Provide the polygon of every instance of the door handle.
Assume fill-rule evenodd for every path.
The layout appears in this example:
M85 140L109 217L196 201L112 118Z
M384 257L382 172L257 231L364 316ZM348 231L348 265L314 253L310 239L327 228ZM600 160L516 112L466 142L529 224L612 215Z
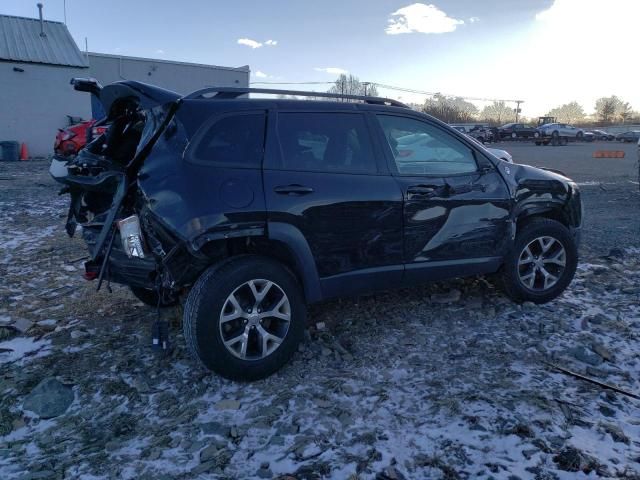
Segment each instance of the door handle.
M415 185L413 186L409 186L407 190L407 194L408 198L427 198L435 196L437 193L437 188L432 186L422 185Z
M292 184L290 185L282 186L278 186L274 187L274 192L281 195L298 196L309 194L314 192L313 188L297 184Z
M474 189L472 185L470 184L465 184L463 185L449 186L448 190L451 195L462 194L472 192Z

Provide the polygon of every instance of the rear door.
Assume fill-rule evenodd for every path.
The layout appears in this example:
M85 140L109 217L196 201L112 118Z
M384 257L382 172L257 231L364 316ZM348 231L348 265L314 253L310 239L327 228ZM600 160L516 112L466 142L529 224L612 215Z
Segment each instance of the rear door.
M302 234L311 251L324 297L376 289L400 281L402 274L402 194L397 184L386 170L386 165L373 141L365 116L359 111L326 112L322 111L279 110L270 122L263 176L269 229L274 230L280 226L291 226Z
M380 126L380 133L386 144L387 157L396 180L403 191L404 203L404 246L405 278L408 282L484 272L490 270L499 264L509 242L510 228L509 214L510 196L503 179L488 159L464 139L438 124L412 117L379 113L376 117Z

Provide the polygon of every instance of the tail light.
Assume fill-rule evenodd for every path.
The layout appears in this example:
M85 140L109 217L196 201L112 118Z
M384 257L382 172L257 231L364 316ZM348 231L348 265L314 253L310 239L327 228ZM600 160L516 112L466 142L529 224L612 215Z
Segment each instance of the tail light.
M140 258L144 258L145 256L143 248L143 238L138 215L133 215L117 222L120 233L121 240L123 248L129 258L135 257Z

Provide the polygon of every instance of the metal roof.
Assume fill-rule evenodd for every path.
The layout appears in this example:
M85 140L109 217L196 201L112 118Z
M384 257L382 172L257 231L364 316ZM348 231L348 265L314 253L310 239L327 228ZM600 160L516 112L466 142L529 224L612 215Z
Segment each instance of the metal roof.
M88 63L73 39L65 24L54 21L43 21L45 36L41 36L41 28L39 19L4 15L0 15L0 61L11 61L80 67L88 67Z

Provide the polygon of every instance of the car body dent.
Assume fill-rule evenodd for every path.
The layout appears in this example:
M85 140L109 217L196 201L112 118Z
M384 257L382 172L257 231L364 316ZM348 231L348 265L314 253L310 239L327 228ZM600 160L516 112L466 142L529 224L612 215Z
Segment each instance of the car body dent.
M559 211L563 216L569 228L579 228L581 224L581 217L582 209L579 191L577 187L571 180L564 176L554 172L525 165L513 164L509 166L511 175L503 175L510 189L514 204L511 215L513 220L535 214L539 214L553 210Z
M193 250L199 250L207 241L242 236L243 232L250 236L264 235L266 224L266 213L262 188L262 175L260 169L220 168L188 162L183 154L189 145L186 130L181 120L189 112L179 111L181 115L176 115L170 136L161 135L154 147L153 158L142 166L138 176L138 188L148 204L149 211L177 236L181 240L189 244ZM243 189L249 192L250 200L232 206L230 200L225 201L225 194L231 181L237 183ZM242 183L238 182L237 178L243 178Z

